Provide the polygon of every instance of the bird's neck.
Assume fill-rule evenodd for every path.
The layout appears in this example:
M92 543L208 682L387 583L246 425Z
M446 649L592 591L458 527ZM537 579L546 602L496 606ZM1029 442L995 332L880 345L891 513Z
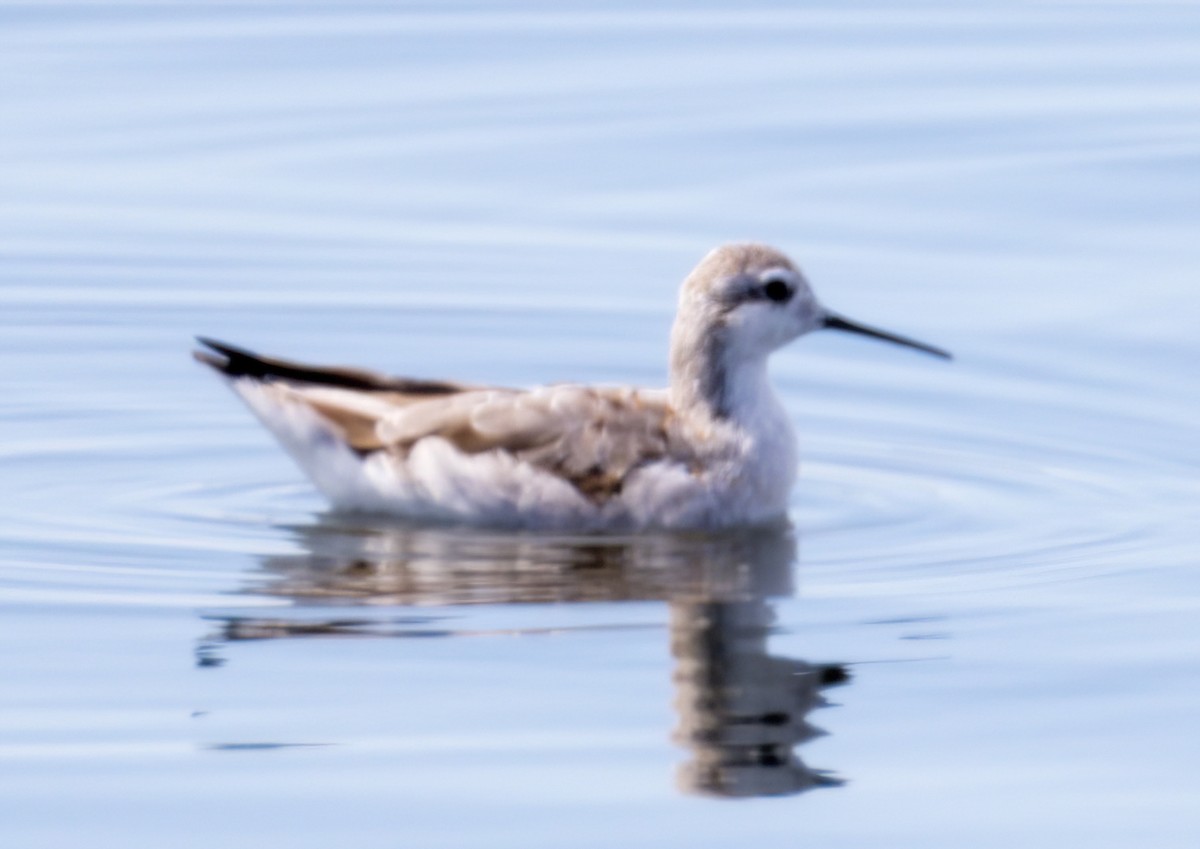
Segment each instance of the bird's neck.
M690 337L685 333L676 333L673 338L670 375L670 392L673 406L685 415L698 416L752 428L765 412L777 410L779 404L769 382L766 353L752 354L731 349L721 330Z

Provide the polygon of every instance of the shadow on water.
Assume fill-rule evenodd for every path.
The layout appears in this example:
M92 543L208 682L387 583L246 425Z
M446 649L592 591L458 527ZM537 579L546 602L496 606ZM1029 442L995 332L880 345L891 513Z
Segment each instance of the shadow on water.
M681 788L689 792L727 797L786 795L843 783L831 774L805 765L794 748L822 732L807 721L809 712L824 705L823 689L850 680L846 667L772 655L767 648L776 617L770 599L792 596L796 541L788 525L714 534L662 534L620 538L546 536L368 523L343 517L328 517L318 523L290 528L301 551L262 558L262 580L253 591L290 600L286 614L263 617L242 614L210 616L219 628L199 649L200 665L221 665L220 648L244 641L333 637L415 638L559 632L572 628L474 630L445 627L448 617L420 609L466 605L507 605L639 601L667 603L677 724L673 738L691 754L678 775ZM656 626L584 625L573 630Z

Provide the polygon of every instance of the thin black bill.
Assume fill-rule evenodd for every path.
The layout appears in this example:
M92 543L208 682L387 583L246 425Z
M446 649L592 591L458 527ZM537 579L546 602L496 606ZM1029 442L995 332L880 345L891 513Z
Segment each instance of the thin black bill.
M826 313L821 327L854 333L879 339L918 350L936 356L946 359L952 359L952 355L947 351L915 340L851 321L834 313Z

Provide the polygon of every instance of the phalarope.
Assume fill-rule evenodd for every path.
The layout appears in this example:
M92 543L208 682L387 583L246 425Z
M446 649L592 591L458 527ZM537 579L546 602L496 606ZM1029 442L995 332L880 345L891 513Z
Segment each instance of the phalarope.
M336 509L483 525L585 531L724 527L767 522L785 515L798 461L793 424L768 382L768 355L805 333L824 328L855 332L949 358L941 349L851 321L819 305L800 270L781 251L759 244L730 244L711 251L683 282L670 345L670 386L666 389L564 385L511 389L382 376L358 369L319 367L264 357L203 337L195 358L219 371Z

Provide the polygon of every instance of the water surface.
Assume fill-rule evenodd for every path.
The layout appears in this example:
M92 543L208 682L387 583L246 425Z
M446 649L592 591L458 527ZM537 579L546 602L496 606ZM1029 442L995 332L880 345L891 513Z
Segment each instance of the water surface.
M1200 15L1185 4L626 5L125 4L0 6L0 232L1 518L0 832L6 846L602 846L1189 846L1194 842L1199 681L1197 287L1200 174ZM580 538L417 527L334 516L230 394L186 357L191 334L203 333L280 355L508 385L567 380L661 384L676 284L709 246L745 237L776 243L799 258L824 301L848 315L953 349L953 365L832 333L803 340L776 358L774 377L802 435L804 458L789 525L747 534Z

